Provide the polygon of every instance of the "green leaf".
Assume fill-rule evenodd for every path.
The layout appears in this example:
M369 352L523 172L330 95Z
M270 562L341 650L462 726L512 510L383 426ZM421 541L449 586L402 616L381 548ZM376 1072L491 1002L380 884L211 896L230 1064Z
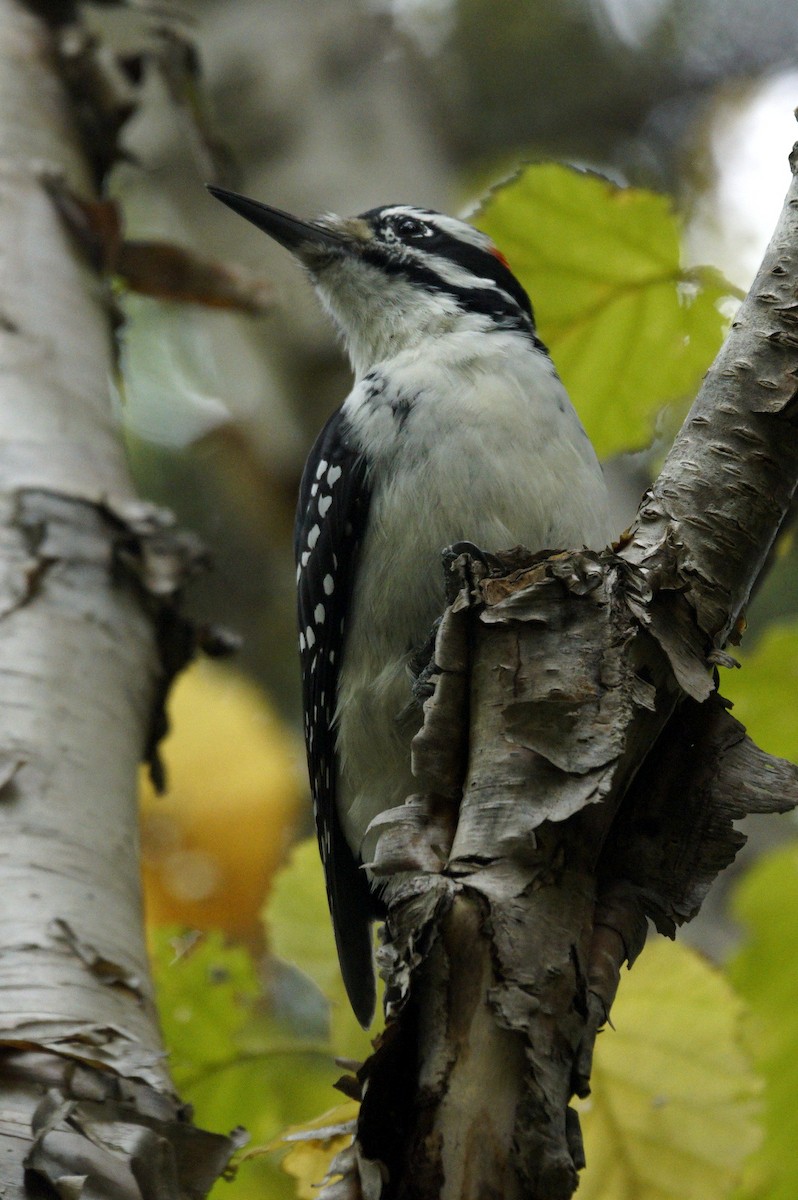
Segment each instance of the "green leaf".
M649 444L658 412L666 405L691 400L721 343L726 323L718 305L737 291L712 268L685 269L681 264L681 226L667 198L644 190L619 187L603 177L556 164L531 165L491 192L476 221L508 258L533 300L538 326L600 457Z
M264 915L269 942L274 954L296 966L310 978L322 994L328 997L335 991L339 976L338 962L324 886L323 871L315 838L310 838L293 846L285 866L277 873Z
M361 1029L352 1012L341 977L326 897L323 874L315 837L294 846L286 866L276 875L264 915L269 943L276 955L297 967L310 978L329 1003L331 1052L340 1057L362 1060L371 1052L371 1037Z
M750 1165L738 1200L793 1200L798 1194L798 1160L794 1151L798 1142L798 1109L795 1102L795 1067L798 1057L798 846L792 845L761 860L746 876L735 895L734 912L747 930L747 939L728 967L731 980L752 1011L748 1029L752 1048L766 1082L763 1144Z
M243 1124L255 1144L271 1141L286 1125L307 1120L331 1103L332 1085L340 1073L326 1044L305 1036L273 1016L261 991L257 968L245 947L225 945L221 935L209 935L190 942L167 930L157 930L152 952L161 1020L171 1070L179 1095L194 1106L197 1123L204 1128L224 1132ZM245 1166L236 1181L237 1200L247 1200L268 1194L275 1197L292 1194L276 1162L263 1159Z
M237 1039L247 1022L259 992L254 966L248 952L242 947L225 946L220 934L190 939L180 937L174 929L162 928L152 931L152 955L164 1035L170 1054L170 1069L179 1088L190 1078L209 1067L227 1061L237 1045Z
M798 531L791 522L787 529L781 531L765 566L764 572L758 581L755 595L747 611L748 631L744 643L745 649L771 625L787 623L798 620Z
M798 762L798 723L795 710L795 699L798 694L798 620L768 628L761 639L749 650L744 646L733 652L742 664L742 670L723 671L721 689L724 696L734 702L734 716L745 725L750 736L764 751Z
M743 1007L719 972L686 947L659 941L648 944L629 976L624 977L612 1013L613 1028L607 1028L598 1038L590 1099L582 1116L587 1162L579 1188L579 1200L722 1200L730 1195L746 1158L761 1140L758 1120L760 1084L742 1047L741 1026Z

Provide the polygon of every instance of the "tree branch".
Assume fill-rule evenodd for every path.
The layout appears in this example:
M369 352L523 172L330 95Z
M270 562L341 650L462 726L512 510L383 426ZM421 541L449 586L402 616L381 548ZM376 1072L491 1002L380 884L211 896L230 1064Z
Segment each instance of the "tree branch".
M679 626L669 619L668 654L684 689L701 700L713 689L706 667L705 640L717 649L726 645L757 580L792 499L798 474L798 440L796 436L798 389L798 193L796 178L798 147L789 156L794 178L761 266L654 485L641 504L627 547L620 552L627 561L640 567L656 593L681 590L696 613L689 658L672 643ZM660 619L656 608L648 616L655 637Z

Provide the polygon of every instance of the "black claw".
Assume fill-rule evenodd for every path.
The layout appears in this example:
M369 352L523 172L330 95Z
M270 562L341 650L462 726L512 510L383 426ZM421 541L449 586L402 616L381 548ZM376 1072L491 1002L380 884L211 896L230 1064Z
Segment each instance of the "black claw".
M502 569L501 560L495 555L482 549L470 541L459 541L444 549L443 556L445 565L449 565L462 555L466 554L473 560L483 565L488 573Z
M409 664L409 668L412 675L412 692L414 700L420 705L431 695L434 689L434 677L437 672L437 667L434 660L434 652L437 632L441 622L440 616L435 622L426 641L414 652Z

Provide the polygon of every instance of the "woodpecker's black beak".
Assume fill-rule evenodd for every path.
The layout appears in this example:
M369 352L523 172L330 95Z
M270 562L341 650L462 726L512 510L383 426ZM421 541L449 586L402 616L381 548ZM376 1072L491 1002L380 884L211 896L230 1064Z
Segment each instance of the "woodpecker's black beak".
M211 185L206 185L210 194L262 230L279 243L303 260L307 257L315 257L319 252L340 251L346 248L347 239L339 233L321 224L303 221L284 211L266 205L229 190Z

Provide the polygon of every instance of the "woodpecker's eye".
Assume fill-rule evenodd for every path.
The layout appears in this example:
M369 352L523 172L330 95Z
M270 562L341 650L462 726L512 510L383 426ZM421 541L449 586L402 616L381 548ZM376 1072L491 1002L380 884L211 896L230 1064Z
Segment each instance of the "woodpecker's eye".
M430 236L433 232L431 228L420 220L411 216L401 216L396 218L393 223L393 227L397 236L406 239L416 239Z

